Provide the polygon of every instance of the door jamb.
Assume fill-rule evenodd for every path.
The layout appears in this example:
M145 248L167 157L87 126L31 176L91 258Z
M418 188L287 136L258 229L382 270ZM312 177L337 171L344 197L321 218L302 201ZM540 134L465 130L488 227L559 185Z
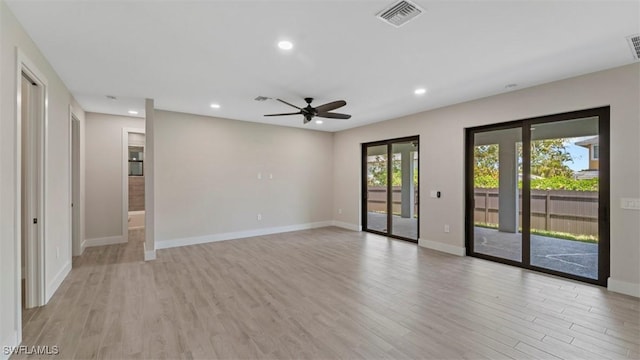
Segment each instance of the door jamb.
M37 198L38 208L37 217L39 221L35 244L27 248L26 256L33 271L27 271L27 276L31 285L26 299L29 307L40 306L46 304L45 291L45 256L44 252L45 228L45 209L47 168L48 120L48 80L38 68L20 49L16 47L16 111L14 141L15 139L14 178L15 183L14 188L14 216L15 252L14 257L15 261L15 296L17 335L18 340L22 340L22 278L21 273L22 261L21 257L22 217L22 203L21 199L22 189L22 109L22 77L24 73L42 89L39 101L39 111L37 126L39 132L38 140L40 147L37 155L38 179L39 194Z

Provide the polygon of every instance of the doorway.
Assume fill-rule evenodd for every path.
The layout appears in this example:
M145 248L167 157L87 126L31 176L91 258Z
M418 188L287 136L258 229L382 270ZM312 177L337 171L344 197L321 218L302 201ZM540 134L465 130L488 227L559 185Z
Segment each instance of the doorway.
M20 257L20 271L21 299L20 303L23 310L33 308L44 304L44 272L43 265L44 261L43 237L44 211L44 143L45 99L46 95L44 85L38 77L26 69L22 69L20 76L18 95L20 99L18 113L18 169L19 203L17 207L19 211L18 217L20 225L19 239L21 252Z
M609 106L500 124L466 129L466 242L468 255L496 261L604 286L609 275Z
M71 110L70 134L71 138L70 147L70 165L71 209L71 222L72 244L72 252L73 256L81 256L83 251L82 246L81 223L81 211L80 188L81 181L80 158L80 122Z
M144 241L145 235L145 168L144 164L145 156L145 134L143 129L131 129L125 128L123 131L123 192L123 232L126 242L134 241L141 246Z
M362 144L362 196L363 216L362 221L364 231L375 233L413 242L418 242L419 230L419 136L394 139Z

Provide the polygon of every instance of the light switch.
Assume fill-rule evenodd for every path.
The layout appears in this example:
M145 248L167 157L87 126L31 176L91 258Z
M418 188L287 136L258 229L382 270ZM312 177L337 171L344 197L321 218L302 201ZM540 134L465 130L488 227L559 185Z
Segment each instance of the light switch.
M436 190L432 190L431 192L430 190L430 197L433 198L437 198L437 192Z
M640 199L636 198L621 198L621 208L623 209L636 210L640 210Z

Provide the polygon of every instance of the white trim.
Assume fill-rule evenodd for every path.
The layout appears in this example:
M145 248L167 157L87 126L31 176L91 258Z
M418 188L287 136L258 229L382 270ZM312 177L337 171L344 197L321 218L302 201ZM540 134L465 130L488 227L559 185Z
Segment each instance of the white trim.
M15 298L15 307L16 341L20 344L22 337L22 281L21 270L22 266L21 255L21 228L23 219L21 202L22 184L20 168L22 161L22 72L26 73L42 87L41 109L43 114L39 115L43 122L38 124L40 133L39 165L39 179L38 214L39 224L36 244L34 251L30 251L27 255L30 260L28 264L32 264L34 268L29 282L32 288L28 293L27 303L31 306L45 305L45 265L44 242L46 224L44 215L46 206L45 200L47 167L48 121L48 80L38 68L20 49L16 46L16 103L14 140L15 144L14 173L14 224L15 248L14 259L16 259L14 284Z
M81 123L75 112L74 108L70 103L69 108L69 165L69 198L70 224L71 240L69 248L70 250L69 258L82 255L83 247L79 244L82 237L82 227L81 186L81 154L80 146L81 140L81 136L80 129ZM74 139L73 132L74 120L78 125L78 143L76 144L78 155L78 162L76 165L73 160L74 148ZM77 196L76 203L73 202L74 194L74 172L78 171L78 183L76 184ZM77 234L76 243L73 242L73 236L74 232ZM74 209L78 210L74 214ZM77 219L75 215L77 213Z
M128 242L128 229L129 231L128 222L128 174L128 143L129 133L145 134L145 129L129 128L123 128L122 131L122 197L122 242Z
M87 247L86 244L86 239L82 240L80 247L81 247L81 252L83 253L85 248Z
M607 289L610 291L619 293L631 296L640 298L640 284L628 282L614 279L610 277L608 279L608 284Z
M324 221L322 222L318 222L292 225L286 226L267 228L256 229L232 232L206 235L186 238L182 238L160 241L156 241L156 249L164 249L176 247L200 244L221 241L259 236L296 231L332 226L332 221Z
M342 228L349 230L356 231L362 231L362 227L360 225L343 222L334 220L332 222L332 226L334 226Z
M446 253L458 256L466 256L466 248L435 241L422 239L420 238L418 242L419 246Z
M146 250L146 243L144 243L144 261L148 261L155 260L156 258L156 250Z
M119 235L120 236L116 236L97 238L89 239L85 239L84 244L84 248L91 247L108 245L126 243L127 241L126 239Z
M47 288L46 301L48 302L62 283L71 270L72 266L72 261L68 261L53 279L50 284L48 284Z
M6 346L13 347L17 347L20 343L20 342L17 331L13 331L11 335L4 339L3 338L0 344L0 360L8 360L11 354L5 354L4 350Z

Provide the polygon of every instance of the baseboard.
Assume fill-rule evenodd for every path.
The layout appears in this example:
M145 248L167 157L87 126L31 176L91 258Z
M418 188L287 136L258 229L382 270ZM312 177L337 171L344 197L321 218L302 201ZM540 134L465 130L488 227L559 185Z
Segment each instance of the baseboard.
M7 354L6 352L16 347L20 344L20 338L19 340L17 331L13 331L11 335L4 339L3 338L0 344L0 360L8 360L11 354Z
M640 298L640 284L623 281L614 279L610 277L608 279L608 285L607 287L609 291L615 292L631 296Z
M356 231L362 231L362 227L356 224L353 224L339 221L333 220L331 225L342 228L349 230Z
M82 249L89 247L109 245L116 244L125 243L124 238L121 236L113 236L109 237L97 238L91 239L87 239L83 242L84 246L84 248Z
M429 240L419 239L418 245L424 247L434 250L442 252L459 256L466 256L466 248Z
M332 221L325 221L321 222L309 223L277 227L257 229L234 232L207 235L201 236L166 240L156 242L156 249L164 249L192 245L228 240L266 235L311 229L330 226L334 225Z
M82 255L84 251L87 246L86 245L86 239L82 241L80 247L80 255Z
M67 276L71 270L72 266L72 261L68 261L63 267L56 275L51 282L46 288L45 300L45 304L48 303L51 298L55 292L59 287Z
M156 251L155 249L149 250L146 249L146 243L143 244L144 248L144 261L148 261L155 260L156 258Z

